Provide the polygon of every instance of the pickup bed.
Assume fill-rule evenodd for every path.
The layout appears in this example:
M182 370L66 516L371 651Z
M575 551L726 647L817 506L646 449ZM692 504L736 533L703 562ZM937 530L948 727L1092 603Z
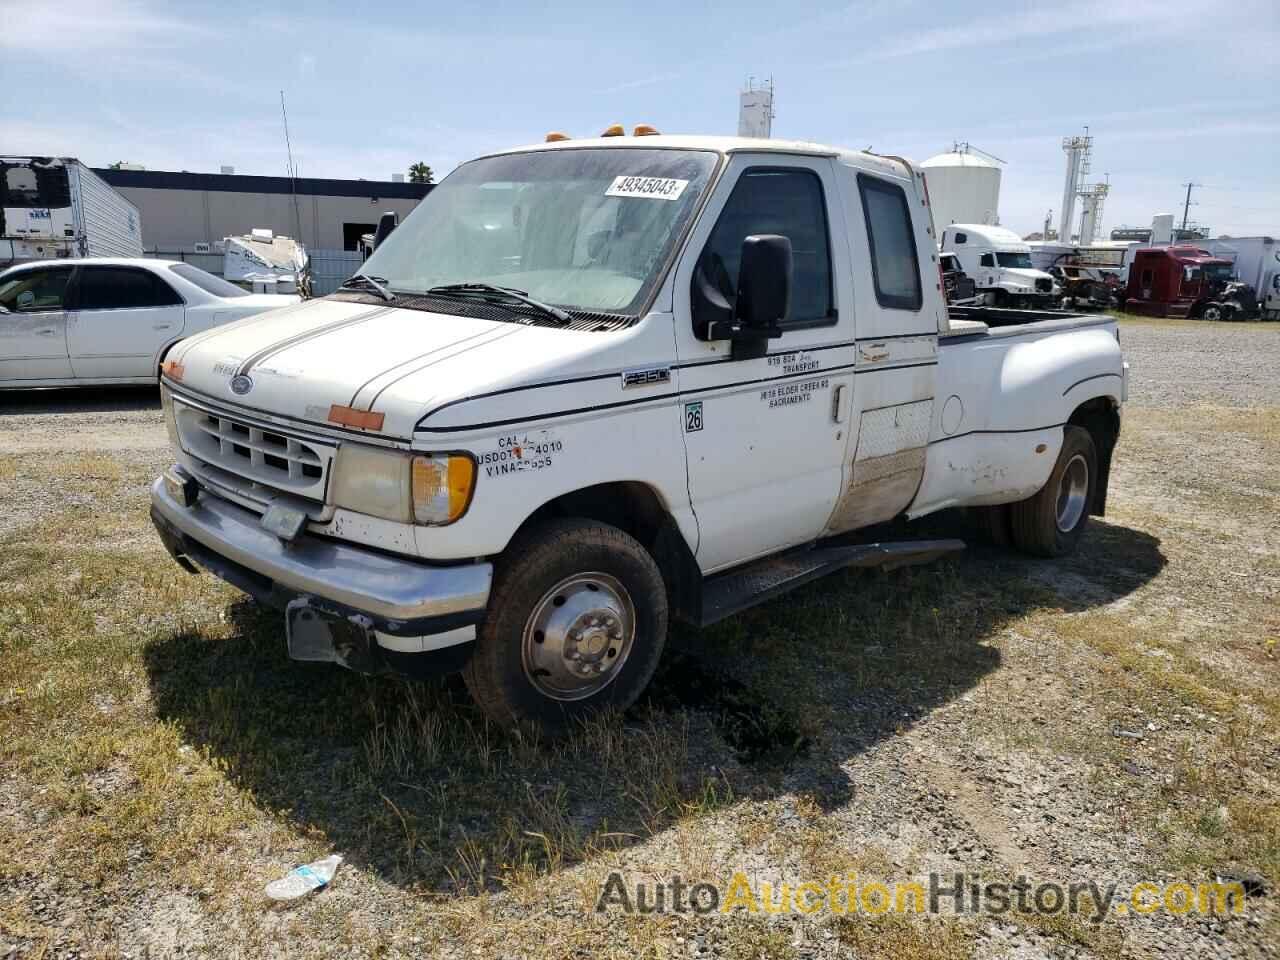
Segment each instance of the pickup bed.
M706 625L840 567L918 563L963 547L955 540L870 541L849 534L948 508L969 507L987 533L1031 553L1053 557L1071 551L1091 515L1103 512L1127 375L1113 319L945 305L925 185L904 160L804 143L703 137L634 136L537 144L469 161L440 184L337 294L189 338L169 354L161 392L177 463L152 485L152 519L173 556L193 571L202 566L283 612L290 655L366 670L462 670L472 695L497 721L559 729L582 712L631 704L653 675L671 619Z

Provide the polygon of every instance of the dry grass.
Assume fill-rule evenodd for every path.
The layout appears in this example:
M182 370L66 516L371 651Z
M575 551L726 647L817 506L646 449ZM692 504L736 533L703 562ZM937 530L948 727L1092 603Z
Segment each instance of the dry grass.
M507 735L490 728L453 681L414 683L287 661L278 622L209 577L187 577L156 544L146 521L146 470L133 460L96 455L0 459L0 488L88 494L59 504L49 520L0 537L0 944L91 954L269 954L288 943L288 954L670 957L701 949L722 957L971 957L1005 950L981 920L886 917L791 919L596 916L590 909L606 875L724 881L739 867L777 878L849 874L888 880L957 866L952 847L968 838L992 855L974 866L995 877L1023 869L1072 878L1076 852L1128 879L1157 875L1203 877L1231 863L1280 884L1280 684L1276 683L1280 413L1269 409L1128 410L1110 512L1071 561L1047 565L978 546L959 562L881 574L842 574L698 635L680 630L650 698L629 716L604 716L557 745ZM1019 917L1010 938L1101 956L1149 950L1182 927L1098 928L1070 918ZM338 850L348 858L332 890L286 910L266 906L260 888L290 866ZM167 941L156 927L185 931Z

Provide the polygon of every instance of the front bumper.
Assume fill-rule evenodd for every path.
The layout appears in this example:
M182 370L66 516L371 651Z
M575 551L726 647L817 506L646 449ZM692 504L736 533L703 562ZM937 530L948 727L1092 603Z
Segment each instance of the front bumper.
M268 605L282 609L301 598L334 617L366 617L371 629L390 638L415 638L456 632L481 622L487 605L494 567L489 562L440 567L303 533L288 544L262 527L258 515L202 490L189 507L172 494L162 476L151 485L151 518L170 553L189 571L193 562ZM416 648L391 641L383 645L405 652ZM431 643L415 649L432 649Z

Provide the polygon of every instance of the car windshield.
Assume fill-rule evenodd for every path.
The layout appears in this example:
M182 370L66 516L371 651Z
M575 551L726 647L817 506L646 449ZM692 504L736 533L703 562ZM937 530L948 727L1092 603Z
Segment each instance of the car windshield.
M248 296L248 292L242 288L232 283L186 263L170 264L169 270L208 293L223 298L230 298Z
M1204 266L1204 272L1210 280L1215 281L1229 280L1232 276L1232 266L1225 264L1209 264Z
M998 262L1001 267L1014 268L1024 268L1031 269L1033 266L1029 253L1023 252L997 252L997 258Z
M379 247L360 270L398 294L419 294L450 284L488 284L516 289L540 301L573 310L638 313L660 279L671 250L692 219L698 200L716 167L717 155L711 152L633 148L561 149L484 158L462 165L426 196L412 214Z

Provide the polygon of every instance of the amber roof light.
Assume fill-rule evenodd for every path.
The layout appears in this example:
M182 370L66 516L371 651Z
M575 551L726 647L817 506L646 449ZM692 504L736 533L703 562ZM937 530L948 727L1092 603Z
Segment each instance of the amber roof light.
M637 137L658 135L661 133L656 128L648 124L637 124L633 130L633 136Z
M620 124L612 124L603 131L600 136L603 137L617 137L625 135L625 128Z

